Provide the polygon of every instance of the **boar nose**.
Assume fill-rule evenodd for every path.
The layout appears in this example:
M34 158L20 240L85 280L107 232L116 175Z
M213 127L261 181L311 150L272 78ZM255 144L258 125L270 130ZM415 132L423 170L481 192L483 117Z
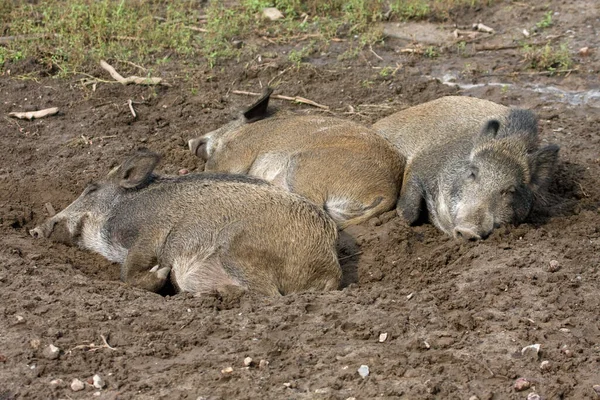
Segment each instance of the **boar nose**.
M38 239L36 238L42 237L44 236L43 231L40 227L36 227L36 228L30 230L29 233L32 237Z
M197 138L195 138L188 141L188 145L189 149L192 153L198 157L203 158L202 153L207 141L205 138L201 137Z
M456 227L453 232L454 233L454 237L458 239L473 240L479 240L482 238L474 229L466 227Z

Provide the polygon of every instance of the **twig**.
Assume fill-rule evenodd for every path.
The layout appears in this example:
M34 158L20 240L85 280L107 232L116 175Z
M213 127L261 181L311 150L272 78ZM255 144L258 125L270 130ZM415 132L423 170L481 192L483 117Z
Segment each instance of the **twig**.
M141 66L130 61L124 60L118 60L124 63L128 64L137 68L145 72L147 71L147 69Z
M191 29L190 30L198 32L207 33L209 32L209 30L202 28L191 26L183 26L187 29Z
M101 334L100 336L106 347L112 350L116 350L116 348L114 348L109 345L105 336Z
M109 345L105 336L104 335L100 335L101 338L104 344L100 345L96 345L95 343L84 344L75 346L68 351L70 351L78 349L85 349L88 351L93 352L98 350L99 349L105 348L113 350L117 350L117 349Z
M30 40L40 39L51 36L54 34L46 33L45 34L27 35L20 35L10 36L0 37L0 44L7 44L13 41Z
M379 60L384 61L384 59L380 56L373 50L372 45L369 45L369 49L371 53L375 55Z
M521 45L513 44L509 45L493 45L485 46L487 45L479 46L475 46L475 51L490 51L503 50L519 48L521 47Z
M131 112L133 116L133 118L137 118L136 112L135 111L133 107L132 101L130 98L127 103Z
M50 108L37 111L27 112L12 112L7 115L20 119L26 119L31 120L35 118L40 118L57 114L59 110L57 107Z
M281 95L272 95L271 98L273 98L301 103L314 106L315 107L327 110L329 110L329 107L315 102L311 100L298 96L293 97ZM260 96L263 94L250 92L245 91L233 90L232 93L236 94L254 96Z
M124 85L131 84L131 83L141 85L156 85L161 84L166 86L170 86L162 81L162 78L154 77L146 77L130 76L125 78L121 75L109 64L102 59L100 62L101 67L107 71L108 71L112 78L118 82Z
M351 255L346 256L339 258L338 257L338 261L341 261L347 259L352 258L359 255L363 254L363 251L360 251L356 253Z
M195 318L193 317L191 318L180 327L180 331L181 330L188 326Z

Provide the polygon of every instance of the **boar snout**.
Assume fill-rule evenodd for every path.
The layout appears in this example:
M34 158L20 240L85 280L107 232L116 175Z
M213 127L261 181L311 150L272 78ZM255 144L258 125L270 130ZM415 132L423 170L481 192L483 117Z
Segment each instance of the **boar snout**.
M202 159L207 160L208 156L207 149L207 144L208 140L204 137L199 137L189 140L188 143L189 149L193 154Z
M56 221L52 219L30 230L29 233L33 238L48 238L52 232Z
M476 230L471 228L465 227L456 227L453 232L455 238L458 239L463 239L467 240L474 241L482 239L482 236L478 234Z

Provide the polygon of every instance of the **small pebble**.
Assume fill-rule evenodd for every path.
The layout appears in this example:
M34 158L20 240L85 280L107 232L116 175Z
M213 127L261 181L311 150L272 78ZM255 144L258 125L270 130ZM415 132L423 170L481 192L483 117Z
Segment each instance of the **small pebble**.
M57 386L59 386L63 384L65 382L61 379L60 378L56 379L52 379L54 380L50 381L50 385Z
M572 357L573 355L572 351L569 349L568 349L567 345L563 345L561 348L561 352L566 356L568 357Z
M558 261L556 260L551 260L549 264L548 271L551 272L555 272L559 270L560 269L560 265Z
M96 373L93 377L93 386L98 389L102 389L105 385L105 383L101 376L97 374Z
M225 374L229 374L233 372L233 368L232 367L228 367L223 369L222 368L221 373Z
M469 400L478 400L480 399L476 396L474 395L470 397L469 396Z
M522 391L527 389L530 388L531 384L526 378L519 378L515 381L514 388L517 391Z
M528 400L541 400L541 398L537 393L533 392L532 392L528 394L527 399Z
M16 315L15 317L17 321L17 324L20 324L25 322L24 317L20 315Z
M318 388L320 389L316 389L315 392L317 394L324 394L330 392L330 389L328 388Z
M545 371L549 370L551 366L549 361L547 360L543 360L540 365L540 369L543 371Z
M358 372L361 377L364 378L368 377L370 372L369 369L370 368L366 365L362 365L358 368Z
M382 343L386 341L388 336L388 334L386 333L381 333L379 336L379 342Z
M578 52L581 56L588 56L590 53L589 47L586 46L579 49Z
M246 367L247 367L251 366L253 361L251 357L248 357L244 358L243 362Z
M80 380L76 378L71 382L71 389L76 392L79 391L83 390L85 386L83 382Z
M264 369L262 368L267 368L269 364L269 361L262 359L261 359L259 363L259 368Z
M521 353L524 356L530 356L537 357L539 353L541 346L540 344L532 344L522 348Z
M179 175L185 175L189 174L189 170L184 168L182 169L181 169L178 171Z
M599 397L600 395L600 385L595 385L594 384L593 389Z
M30 342L30 344L33 349L37 349L41 345L41 341L38 339L32 339Z
M93 396L99 397L101 394L101 392L99 391L95 391L97 392L94 392Z
M48 359L53 360L57 359L58 358L60 353L60 349L52 344L48 345L43 351L43 356Z

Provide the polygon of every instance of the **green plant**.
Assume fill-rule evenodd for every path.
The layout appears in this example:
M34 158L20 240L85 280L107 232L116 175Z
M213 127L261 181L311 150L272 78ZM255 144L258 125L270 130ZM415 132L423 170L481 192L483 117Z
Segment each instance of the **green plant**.
M383 78L387 77L393 74L394 70L392 67L386 66L387 67L382 68L379 73L379 76Z
M529 45L525 45L522 50L525 56L526 61L529 61L529 67L537 70L555 72L571 68L573 61L572 59L566 43L561 43L558 47L554 47L548 44L540 48L535 48Z
M424 56L430 58L435 58L439 56L439 53L437 49L433 46L428 46L424 51Z
M543 17L540 21L536 23L536 27L540 29L544 29L549 27L552 26L553 22L552 20L553 12L551 9L550 11L546 12Z

